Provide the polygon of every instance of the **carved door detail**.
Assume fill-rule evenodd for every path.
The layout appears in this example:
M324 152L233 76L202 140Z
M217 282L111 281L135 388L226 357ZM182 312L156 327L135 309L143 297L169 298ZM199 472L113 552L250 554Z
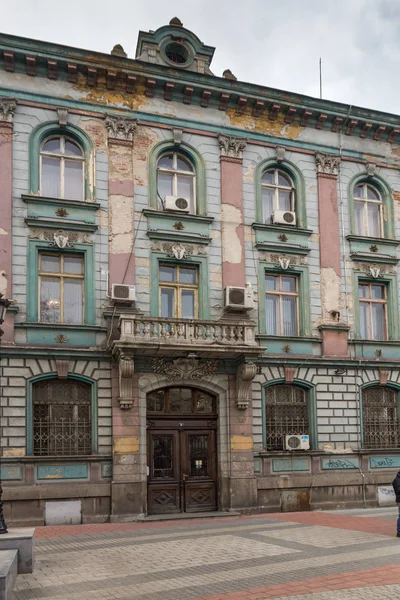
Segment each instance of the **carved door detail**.
M179 512L192 512L211 511L217 509L216 471L216 456L215 423L191 423L192 427L183 423L172 423L167 421L163 423L155 423L148 428L148 514L161 514Z

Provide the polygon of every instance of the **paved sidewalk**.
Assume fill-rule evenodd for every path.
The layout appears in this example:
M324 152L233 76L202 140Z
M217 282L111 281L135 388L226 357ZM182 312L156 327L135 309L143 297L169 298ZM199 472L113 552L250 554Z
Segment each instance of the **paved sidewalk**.
M261 600L269 598L299 600L348 600L391 599L400 595L400 540L395 537L397 508L360 511L293 513L177 521L36 528L36 565L33 575L19 575L12 600L46 599L51 600L111 600L115 599L170 600Z

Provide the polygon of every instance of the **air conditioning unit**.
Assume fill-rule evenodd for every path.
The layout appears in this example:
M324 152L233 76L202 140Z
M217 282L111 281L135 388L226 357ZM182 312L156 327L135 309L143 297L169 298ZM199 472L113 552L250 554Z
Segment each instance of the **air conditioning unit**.
M294 451L301 450L308 450L310 447L309 435L285 435L285 446L286 450Z
M254 305L254 293L252 287L233 287L229 286L224 289L224 308L234 310L240 311L244 311L253 309Z
M175 196L166 196L164 202L164 210L170 210L184 212L190 212L189 202L186 198Z
M272 223L277 224L282 224L294 226L296 225L296 216L295 212L287 211L275 211L272 215Z
M112 284L111 299L117 302L125 302L130 303L136 301L136 290L135 286L124 284Z

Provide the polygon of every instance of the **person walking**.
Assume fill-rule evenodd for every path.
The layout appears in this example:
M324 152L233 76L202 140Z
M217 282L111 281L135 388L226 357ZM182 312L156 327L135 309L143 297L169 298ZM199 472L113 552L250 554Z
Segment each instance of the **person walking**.
M400 471L399 471L396 476L392 483L394 490L396 498L396 502L398 507L397 531L397 537L400 538Z

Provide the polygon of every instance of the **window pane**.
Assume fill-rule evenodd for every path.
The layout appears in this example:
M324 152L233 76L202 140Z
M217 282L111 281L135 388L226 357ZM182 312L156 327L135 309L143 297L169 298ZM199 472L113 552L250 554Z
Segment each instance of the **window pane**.
M359 297L361 298L365 298L369 297L369 286L365 285L359 285Z
M179 277L180 283L185 284L189 284L193 285L196 284L196 276L197 274L195 269L191 268L182 268L181 266L179 273Z
M199 413L212 413L213 411L213 401L212 397L207 394L197 391L196 402L196 412Z
M177 178L177 196L182 197L188 200L192 211L193 207L193 177L187 177L179 175Z
M83 274L83 260L81 257L69 256L64 256L63 267L63 272L66 273L79 275Z
M173 165L173 157L172 155L168 155L160 158L157 165L159 167L157 168L171 169L172 171Z
M372 188L368 186L367 187L367 198L370 199L376 200L380 200L379 194Z
M369 228L368 234L369 236L378 237L380 236L380 224L379 205L377 204L368 203L368 230Z
M297 313L296 315L297 297L288 297L282 296L282 321L283 329L282 334L288 336L295 336L297 333Z
M83 280L79 279L66 279L64 281L64 297L63 301L64 317L63 316L64 323L70 324L83 322Z
M273 276L267 275L266 274L265 279L266 290L272 291L277 290L278 280L278 278Z
M60 197L60 159L56 158L51 158L43 156L42 159L41 188L41 192L43 196L58 198Z
M171 283L176 282L176 267L172 266L164 265L160 265L159 270L159 277L160 281L165 282Z
M45 142L42 147L42 152L60 153L60 138L55 138Z
M60 323L60 279L52 277L40 277L40 321L47 323Z
M169 174L158 172L158 187L157 191L158 195L158 201L160 205L161 199L165 200L166 195L167 196L173 195L173 176Z
M279 210L284 211L290 211L292 207L291 206L291 195L292 195L290 191L285 191L279 190Z
M362 339L369 339L368 324L368 304L361 301L360 306L360 335Z
M266 333L269 335L278 335L277 326L278 296L266 295Z
M361 185L354 187L354 198L362 198L362 196L363 186Z
M355 225L355 233L358 235L365 235L364 218L364 203L360 202L356 202L354 203Z
M59 273L61 268L60 265L60 256L56 255L52 256L43 254L42 256L41 254L41 259L40 270L46 272L50 272Z
M193 168L191 164L187 161L180 157L177 157L177 170L184 171L193 172Z
M194 290L181 290L182 313L182 318L195 318L195 294Z
M386 336L385 335L385 307L383 304L373 303L372 306L373 333L373 339L380 340L384 340Z
M79 200L83 200L83 162L77 161L65 160L64 165L64 196L66 199Z
M384 287L381 285L372 285L371 288L371 298L376 299L384 299L385 295L384 294Z
M268 171L264 173L262 177L262 183L269 184L274 184L274 171Z
M281 280L281 287L282 291L287 292L296 292L296 279L293 277L282 277Z
M82 151L79 146L75 143L69 140L65 140L65 154L69 156L82 156Z
M164 412L165 392L162 390L154 392L147 394L147 410L150 412Z
M192 390L189 388L171 388L169 391L169 406L170 412L178 412L191 413L193 409L192 394Z
M167 288L161 288L161 317L165 317L174 318L174 290Z
M292 185L289 178L281 172L279 170L278 175L278 184L279 186L292 187Z
M273 205L274 189L264 188L262 190L262 196L263 218L264 222L270 222L271 215L274 209Z

